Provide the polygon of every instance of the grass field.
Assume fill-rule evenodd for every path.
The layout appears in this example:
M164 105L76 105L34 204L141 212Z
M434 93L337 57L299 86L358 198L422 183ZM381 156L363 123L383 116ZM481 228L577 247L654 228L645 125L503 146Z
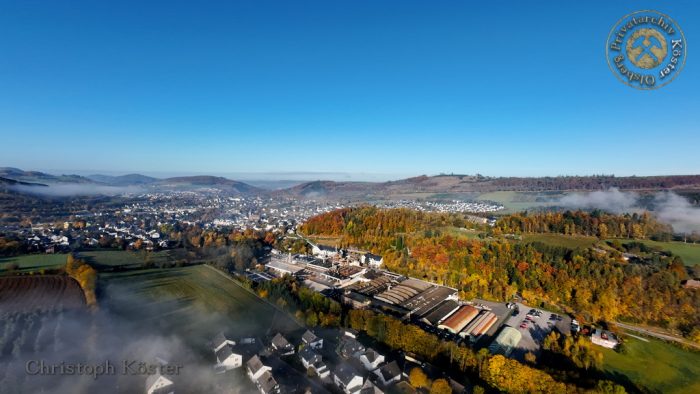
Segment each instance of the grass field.
M471 229L455 227L450 226L448 227L441 227L439 230L445 234L448 234L460 238L475 239L479 239L479 231Z
M524 242L541 242L548 245L566 247L572 249L593 247L599 240L597 237L576 236L570 236L558 234L524 234L522 237Z
M200 347L218 332L224 330L233 336L264 336L266 332L277 330L285 332L298 328L295 322L287 315L280 312L232 280L208 266L201 265L181 268L140 270L117 273L105 273L100 276L100 284L103 288L100 302L105 304L113 312L141 325L152 327L157 330L166 330L190 339L196 347Z
M700 353L683 350L675 346L650 338L648 343L635 338L627 337L625 344L627 348L626 354L621 354L609 349L602 349L604 356L604 368L606 372L613 374L625 374L634 384L642 386L654 392L678 394L685 393L700 393Z
M100 265L107 266L118 266L116 265L129 266L140 265L145 262L146 256L155 264L168 260L168 251L153 252L149 253L117 250L95 250L80 252L79 256L99 268ZM57 268L63 266L66 262L67 254L33 254L10 257L0 258L0 272L6 270L9 265L14 263L18 265L20 271L37 271L43 269Z
M55 268L64 265L66 261L66 255L62 254L36 254L34 255L26 255L11 257L4 257L0 258L0 271L5 271L10 264L17 264L20 271L25 271L45 269Z
M664 251L669 251L678 256L681 257L686 265L691 266L700 264L700 244L696 244L679 242L661 242L650 240L639 240L636 242L641 242L652 247L658 248ZM620 240L621 243L634 242L631 240Z
M484 193L478 196L477 200L484 200L493 201L502 204L505 209L497 213L507 214L527 210L536 207L541 207L553 205L553 203L545 201L543 201L552 198L536 192L528 193L509 191L499 191L495 192Z

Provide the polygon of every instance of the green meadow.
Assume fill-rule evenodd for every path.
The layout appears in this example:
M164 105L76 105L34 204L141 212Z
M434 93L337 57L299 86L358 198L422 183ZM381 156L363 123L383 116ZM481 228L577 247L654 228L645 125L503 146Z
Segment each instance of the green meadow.
M676 346L654 339L650 339L646 342L632 337L627 337L625 341L626 350L624 354L608 349L601 348L604 355L603 370L612 375L621 374L626 376L633 384L640 386L652 392L676 394L689 393L700 393L700 353L692 351L684 350Z

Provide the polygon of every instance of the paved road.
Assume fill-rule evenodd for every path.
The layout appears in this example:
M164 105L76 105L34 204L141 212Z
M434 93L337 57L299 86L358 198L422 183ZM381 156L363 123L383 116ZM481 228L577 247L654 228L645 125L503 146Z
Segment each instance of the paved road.
M677 336L661 333L654 331L638 326L628 324L624 323L616 322L615 324L619 327L632 331L644 334L652 337L684 344L690 346L700 349L700 345L694 343L683 338Z

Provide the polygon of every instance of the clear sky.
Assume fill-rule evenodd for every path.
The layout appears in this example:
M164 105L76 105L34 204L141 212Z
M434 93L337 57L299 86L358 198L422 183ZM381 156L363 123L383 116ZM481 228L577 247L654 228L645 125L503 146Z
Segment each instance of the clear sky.
M694 48L700 48L700 1L377 1L124 1L0 1L0 165L59 172L108 172L245 174L302 172L348 174L355 179L405 176L446 172L492 175L522 175L604 174L631 175L700 173L700 69ZM619 82L606 66L605 42L612 25L626 13L649 8L668 14L679 23L689 43L688 60L682 73L670 85L655 91L638 91Z

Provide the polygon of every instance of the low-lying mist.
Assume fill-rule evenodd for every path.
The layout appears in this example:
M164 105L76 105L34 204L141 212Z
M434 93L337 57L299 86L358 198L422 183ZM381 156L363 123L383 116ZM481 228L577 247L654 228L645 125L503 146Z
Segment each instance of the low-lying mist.
M624 192L614 188L608 190L585 193L573 193L558 199L557 204L567 208L576 209L599 209L615 213L632 213L647 210L652 211L659 220L672 226L675 232L689 234L695 232L700 232L700 207L694 206L685 198L671 191L656 192L650 201L642 201L642 196L635 192Z
M143 192L143 188L139 186L115 186L88 184L50 184L46 186L13 185L8 189L21 193L50 197L92 196L99 195L112 196L128 194L137 194Z
M164 327L155 310L152 319L134 316L125 316L110 309L107 302L95 313L70 311L56 312L0 313L3 323L0 332L0 393L41 392L68 394L95 392L106 393L146 393L146 380L149 374L143 370L141 364L157 366L162 359L174 366L181 366L178 374L164 375L175 383L175 392L244 393L249 386L239 383L240 375L215 375L214 370L214 356L206 343L213 338L200 332L185 337L174 333L173 327ZM84 364L96 367L93 372L62 371L34 373L42 368L40 362L47 366ZM187 312L188 320L206 322L211 316L194 309ZM130 302L135 304L144 301L133 295L119 293L120 303ZM114 369L111 373L100 374L98 367L110 363ZM208 331L227 329L225 327L210 327ZM119 291L113 285L110 292Z

